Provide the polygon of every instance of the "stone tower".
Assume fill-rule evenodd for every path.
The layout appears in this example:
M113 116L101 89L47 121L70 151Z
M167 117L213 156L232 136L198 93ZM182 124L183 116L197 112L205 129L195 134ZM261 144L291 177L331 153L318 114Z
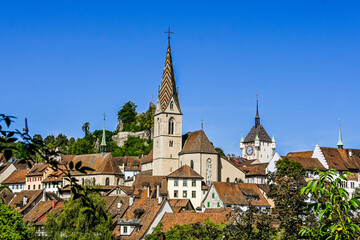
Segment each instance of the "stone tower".
M171 54L170 41L170 37L169 37L165 63L160 90L159 88L157 103L154 118L154 128L153 151L153 175L167 175L174 171L178 168L179 153L182 148L182 115L174 74Z

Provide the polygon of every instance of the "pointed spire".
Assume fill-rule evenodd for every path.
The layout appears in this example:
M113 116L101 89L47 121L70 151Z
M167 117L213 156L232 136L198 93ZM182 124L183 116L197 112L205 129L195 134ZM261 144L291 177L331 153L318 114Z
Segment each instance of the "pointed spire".
M105 126L105 118L106 116L104 112L104 125L103 129L102 140L100 145L100 149L101 155L102 156L105 154L106 150L106 141Z
M260 140L258 134L257 134L255 138L255 141L259 141Z
M255 96L257 97L256 104L256 111L255 122L255 126L256 128L259 124L260 126L260 118L258 108L258 94Z
M158 102L160 105L161 110L164 111L167 107L172 97L174 98L174 102L178 107L180 110L180 105L179 103L177 90L174 73L172 60L170 44L170 34L174 34L170 30L170 26L168 30L168 31L164 32L168 34L168 45L165 63L160 90L159 88Z
M244 139L242 135L240 142L241 143L245 142L244 141Z
M274 136L272 136L272 142L275 143L276 143Z
M341 125L340 118L338 119L339 121L339 137L337 145L339 149L343 149L344 143L343 145L342 136Z

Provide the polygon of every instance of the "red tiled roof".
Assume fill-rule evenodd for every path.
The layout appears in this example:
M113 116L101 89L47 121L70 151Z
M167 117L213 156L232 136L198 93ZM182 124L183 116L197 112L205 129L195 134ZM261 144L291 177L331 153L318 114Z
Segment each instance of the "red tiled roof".
M246 172L246 176L266 176L266 168L268 164L269 163L262 163L260 164L255 164L249 165L246 167L240 167L240 169L244 170Z
M141 164L145 164L153 161L153 150L151 150L148 155L145 156L140 159Z
M1 184L5 184L18 183L25 183L26 181L26 175L28 171L29 170L15 170L8 178L4 180Z
M173 172L168 175L167 177L170 178L194 178L203 179L203 177L194 170L187 165L184 165L182 166Z
M188 134L183 135L183 140L184 144L182 151L178 154L193 153L206 153L217 154L217 152L212 144L207 137L203 130L199 130L199 131L192 132L186 133Z

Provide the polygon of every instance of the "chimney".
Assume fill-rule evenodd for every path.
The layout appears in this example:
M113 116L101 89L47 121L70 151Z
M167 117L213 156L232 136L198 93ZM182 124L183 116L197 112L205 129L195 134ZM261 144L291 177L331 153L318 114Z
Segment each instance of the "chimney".
M52 208L55 208L56 205L56 201L53 201L52 204Z
M162 197L158 197L158 205L160 205L162 201Z
M25 206L27 204L28 200L28 199L25 195L23 198L23 206Z
M150 198L150 194L151 188L152 187L148 186L147 191L147 198Z
M47 201L47 198L45 189L43 189L42 196L42 201Z
M156 187L156 196L159 200L160 194L160 185L159 183Z
M129 207L131 207L132 206L134 201L134 197L130 196L132 197L129 197Z
M122 206L122 202L120 199L117 204L117 209L118 213L119 213Z

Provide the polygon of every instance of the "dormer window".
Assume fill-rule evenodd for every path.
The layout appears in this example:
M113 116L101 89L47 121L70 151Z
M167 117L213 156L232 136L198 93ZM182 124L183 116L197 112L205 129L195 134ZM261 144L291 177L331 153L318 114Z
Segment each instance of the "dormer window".
M173 140L170 140L169 143L169 147L173 147Z

